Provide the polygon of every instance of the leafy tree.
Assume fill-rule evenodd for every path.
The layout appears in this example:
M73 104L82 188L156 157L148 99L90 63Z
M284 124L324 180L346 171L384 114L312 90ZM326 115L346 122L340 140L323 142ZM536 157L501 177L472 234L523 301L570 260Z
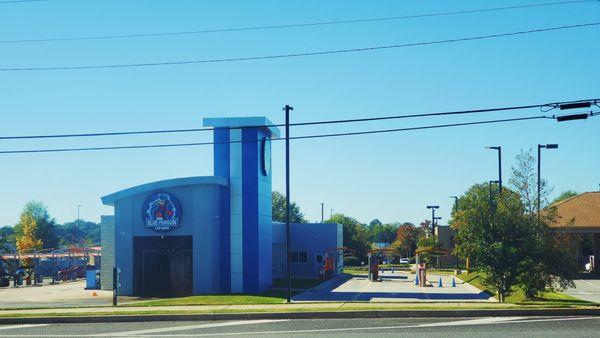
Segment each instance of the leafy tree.
M457 244L455 250L461 257L476 260L478 269L483 272L482 277L484 283L496 290L500 301L504 301L506 296L510 294L518 283L520 268L520 262L527 258L528 251L531 247L531 232L529 228L530 223L527 219L525 208L518 195L507 190L498 199L493 213L490 206L488 193L481 189L481 185L475 185L461 198L464 206L455 216L453 226L458 230L456 238Z
M406 257L410 257L413 256L417 246L417 242L420 232L421 231L411 223L406 222L398 227L396 234L396 241L394 241L392 247L402 255Z
M20 234L16 238L16 247L20 253L28 253L37 250L41 249L43 243L41 239L37 237L37 233L38 227L37 221L32 214L28 213L22 213L19 220L20 228Z
M24 233L23 228L23 216L28 215L35 220L35 238L42 240L42 248L57 248L59 244L58 238L56 232L56 222L49 214L46 207L43 203L36 201L30 201L24 206L19 223L16 224L14 228L16 237L22 237Z
M539 221L537 213L532 212L521 194L505 188L501 196L496 196L494 204L490 206L489 191L485 184L475 184L459 200L459 210L453 214L453 226L457 231L455 252L462 258L469 258L476 263L485 284L496 290L501 301L517 288L522 289L528 297L532 298L540 292L550 289L560 289L571 285L576 268L573 253L569 251L570 246L559 236L551 232L547 224L555 215L551 212L544 213ZM521 173L524 178L528 173Z
M344 246L356 251L355 256L362 260L366 259L370 247L369 234L368 229L354 218L341 214L334 214L327 222L339 223L343 225L343 240Z
M382 224L377 220L373 220L370 224L368 229L370 234L370 241L374 243L392 243L396 238L397 224Z
M531 213L536 212L538 207L537 204L537 162L533 155L532 148L526 151L521 150L520 154L516 156L516 164L511 167L512 171L512 175L509 181L514 191L518 193L522 200L527 212ZM540 180L540 208L544 208L547 203L547 198L550 194L552 190L545 179Z
M380 220L379 219L375 219L373 220L369 223L369 227L371 228L375 226L381 226L382 224Z
M11 252L15 250L15 239L14 228L10 226L3 226L5 227L0 227L0 252Z
M564 200L577 196L579 194L575 191L571 190L568 190L561 193L561 194L550 203L550 205L552 205Z
M286 222L286 197L277 191L272 191L272 220L280 222ZM300 210L299 206L295 203L291 201L290 208L290 222L295 223L306 223L308 222L305 218L304 214Z
M59 237L61 245L71 247L83 247L97 245L100 243L100 225L96 223L87 221L80 220L80 221L67 222L57 227L57 236Z

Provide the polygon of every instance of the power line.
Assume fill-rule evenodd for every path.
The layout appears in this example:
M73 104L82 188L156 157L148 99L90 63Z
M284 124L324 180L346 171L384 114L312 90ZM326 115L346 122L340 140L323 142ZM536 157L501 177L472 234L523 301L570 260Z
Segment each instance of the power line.
M449 16L457 15L509 10L572 4L576 4L590 2L597 2L597 0L578 0L576 1L564 1L497 7L458 11L430 13L422 14L398 16L340 20L274 25L209 29L184 31L145 33L88 36L70 37L42 38L7 40L0 40L2 44L19 43L48 42L73 41L134 38L171 36L233 32L282 29L346 24L374 22L402 20L430 17ZM28 0L31 1L46 1L44 0Z
M31 67L7 68L0 68L0 71L6 72L11 71L41 71L64 70L100 69L113 68L122 68L181 65L209 63L218 63L261 60L290 58L310 56L326 55L391 49L411 47L452 43L496 38L537 33L562 30L589 27L600 25L600 22L587 23L552 27L494 34L465 37L459 38L400 44L357 48L295 53L229 58L206 59L200 60L152 62L142 63L118 64L93 65L71 66L53 66Z
M33 2L37 2L50 1L48 0L6 0L4 1L0 1L0 4L13 4L20 3Z
M307 135L290 137L290 139L311 139L361 135L387 133L420 130L476 125L501 123L543 119L554 119L553 116L542 115L540 116L534 116L514 118L455 123L402 128L350 132ZM0 154L19 154L42 153L69 152L112 150L135 149L160 148L199 146L251 142L257 142L255 140L251 141L234 141L212 142L200 142L186 143L164 144L136 145L115 146L95 147L65 148L45 149L19 150L12 150L0 151ZM286 138L273 138L272 141L284 140Z
M329 120L312 121L306 122L291 123L290 126L306 126L365 122L400 119L426 117L432 117L458 115L485 113L504 111L509 111L548 107L549 109L542 111L547 112L562 104L566 104L582 102L590 102L599 103L600 99L585 99L581 100L577 100L539 104L501 107L479 109L437 112L417 114L385 116L380 116L364 118ZM97 137L110 136L140 135L147 134L179 133L213 131L213 127L207 128L171 129L161 130L130 131L110 132L86 133L60 134L38 135L6 136L0 136L0 140L44 139L57 138ZM230 129L239 129L257 127L282 127L286 124L269 124L271 125L232 127L227 127Z

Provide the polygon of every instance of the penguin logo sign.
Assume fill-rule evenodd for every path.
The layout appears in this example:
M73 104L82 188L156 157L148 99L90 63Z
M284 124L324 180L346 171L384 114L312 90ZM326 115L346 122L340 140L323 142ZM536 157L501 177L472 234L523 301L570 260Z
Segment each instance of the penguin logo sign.
M143 210L143 215L145 222L145 227L150 228L156 231L168 231L179 227L181 216L181 207L179 202L176 197L171 194L164 192L158 192L149 196L144 203Z

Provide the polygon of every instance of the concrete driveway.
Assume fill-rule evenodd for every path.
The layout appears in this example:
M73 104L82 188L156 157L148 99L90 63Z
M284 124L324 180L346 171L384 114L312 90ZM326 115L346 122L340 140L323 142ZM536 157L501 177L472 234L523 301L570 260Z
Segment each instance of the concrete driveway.
M575 288L566 290L564 293L578 298L584 300L593 302L600 303L600 279L582 279L580 280L574 280L576 286Z
M382 302L416 302L420 301L441 302L486 302L495 301L487 294L468 284L458 280L456 282L456 287L451 286L453 276L428 275L431 287L421 287L414 285L414 275L398 272L392 273L386 272L381 275L382 282L369 282L366 276L341 276L324 283L312 289L295 296L292 300L300 302L305 301L309 302L320 301L336 301L340 302L349 301ZM439 278L442 278L442 287L438 287Z
M97 306L108 305L112 304L112 291L88 290L84 290L85 284L84 280L75 282L67 282L54 285L34 286L6 287L0 288L0 309L23 308L48 307L70 307ZM95 291L97 296L92 296Z

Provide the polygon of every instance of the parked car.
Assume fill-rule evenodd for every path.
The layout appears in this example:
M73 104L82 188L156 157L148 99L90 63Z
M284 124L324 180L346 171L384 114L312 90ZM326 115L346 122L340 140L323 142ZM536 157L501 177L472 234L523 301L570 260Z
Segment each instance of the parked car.
M409 258L401 258L399 261L400 264L409 264Z

